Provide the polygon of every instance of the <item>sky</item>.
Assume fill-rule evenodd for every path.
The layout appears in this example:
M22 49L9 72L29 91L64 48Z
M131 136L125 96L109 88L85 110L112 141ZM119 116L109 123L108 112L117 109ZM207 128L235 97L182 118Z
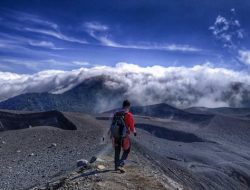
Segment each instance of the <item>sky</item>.
M107 1L93 0L89 1L80 0L0 0L0 86L2 90L0 101L26 92L53 91L66 84L66 90L89 77L107 73L114 76L121 74L129 84L141 75L145 76L152 75L153 84L157 83L157 86L165 85L166 90L170 89L177 94L189 93L190 89L184 87L189 86L193 88L199 85L200 91L209 88L208 95L203 95L193 102L194 97L190 97L188 103L178 102L177 105L202 105L213 107L217 105L226 106L242 106L242 101L246 99L245 90L243 95L243 91L250 86L249 74L250 69L250 18L249 14L250 6L250 0L220 0L216 1L206 0L136 0L111 0ZM222 100L225 94L231 93L235 100ZM244 84L241 90L232 90L235 83ZM126 74L131 72L138 76L128 79ZM77 78L82 79L73 85L71 81ZM215 84L227 78L228 83ZM158 101L149 98L148 103L153 103ZM159 99L164 102L168 97L163 96ZM153 87L149 85L142 87L146 89ZM171 86L166 85L166 79Z
M248 69L250 56L249 49L249 36L247 32L250 28L250 18L248 14L250 2L245 0L234 1L230 0L221 0L214 2L207 0L183 0L177 1L173 0L165 1L141 0L135 1L131 0L125 1L115 0L105 1L93 0L89 1L81 0L28 0L0 0L0 70L17 73L33 73L43 70L51 69L70 70L84 66L105 65L114 66L119 62L133 63L142 66L160 65L165 66L189 66L210 62L216 66L234 69Z

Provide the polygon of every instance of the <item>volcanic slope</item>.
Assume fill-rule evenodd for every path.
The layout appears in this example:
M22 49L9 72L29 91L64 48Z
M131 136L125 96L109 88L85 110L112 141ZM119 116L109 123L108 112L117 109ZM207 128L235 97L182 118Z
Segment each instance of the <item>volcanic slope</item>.
M242 118L219 114L192 113L164 104L158 104L149 106L135 107L131 109L134 114L138 135L132 138L132 150L125 168L128 171L124 174L113 173L113 151L107 133L110 123L112 112L108 112L92 116L79 113L60 113L78 129L74 130L67 130L57 127L47 127L43 126L14 130L7 130L0 132L0 137L2 142L0 150L1 156L1 185L6 189L20 188L45 189L49 187L56 189L114 189L118 188L124 189L164 189L250 189L250 150L249 146L250 120ZM75 166L77 159L83 158L88 159L95 154L99 159L98 164L104 165L105 169L99 169L96 164L79 172ZM57 117L56 113L53 117Z
M84 158L88 159L102 148L101 142L103 133L103 128L98 121L89 115L78 113L63 113L56 111L52 111L48 112L32 113L14 112L0 112L0 122L1 126L0 137L0 189L25 189L34 185L46 182L56 175L60 175L66 172L76 165L76 160L79 159Z
M138 135L134 140L141 151L151 157L165 172L165 174L184 186L193 189L250 189L250 142L249 138L250 132L250 119L234 117L229 115L212 113L197 113L187 114L184 109L185 117L183 117L183 112L170 106L163 104L133 108L132 109L136 115L135 118ZM107 123L110 112L107 112L96 117ZM202 119L197 121L195 118L201 115L206 122L202 122Z
M1 111L0 120L2 124L2 130L0 133L0 141L1 139L0 152L1 156L0 161L0 189L8 190L11 189L118 189L182 189L182 186L169 178L147 157L135 146L128 161L125 174L121 174L114 171L113 160L113 149L108 138L103 139L103 135L106 134L109 124L96 119L92 116L80 113L62 113L57 111L41 112L37 113L12 111L6 112ZM101 171L94 165L88 168L76 168L77 160L82 159L91 160L92 156L97 156L106 169Z

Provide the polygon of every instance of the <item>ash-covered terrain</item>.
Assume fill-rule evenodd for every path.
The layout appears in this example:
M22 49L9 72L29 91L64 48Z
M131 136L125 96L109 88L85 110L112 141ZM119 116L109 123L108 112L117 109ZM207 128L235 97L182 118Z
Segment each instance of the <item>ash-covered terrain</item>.
M41 112L36 113L13 111L1 111L0 116L1 125L0 140L0 189L210 189L250 189L250 122L248 109L226 108L210 109L206 108L191 108L184 110L165 104L155 104L157 105L131 107L131 111L135 116L136 127L138 135L132 138L132 151L129 157L125 174L118 174L113 171L113 150L109 139L106 133L110 124L110 119L114 110L94 115L88 115L81 113L62 113L57 111ZM101 169L96 164L79 171L76 166L77 160L82 159L88 160L93 156L98 157L99 162L105 169Z
M0 137L0 189L26 189L41 183L45 183L55 176L61 175L70 170L75 166L77 160L83 158L88 159L101 149L100 143L102 139L103 131L103 127L95 119L88 115L79 113L62 113L55 111L50 112L32 113L25 114L18 112L13 113L5 112L1 112L0 115L1 128Z

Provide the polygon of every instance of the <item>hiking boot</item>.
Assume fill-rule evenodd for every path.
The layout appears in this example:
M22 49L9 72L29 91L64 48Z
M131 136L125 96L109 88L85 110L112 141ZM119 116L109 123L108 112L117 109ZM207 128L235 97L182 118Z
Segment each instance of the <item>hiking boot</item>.
M115 171L117 171L121 173L125 173L125 171L123 167L118 166L118 167L115 168Z
M125 173L125 169L122 167L118 167L118 168L121 173Z
M122 159L119 164L120 167L124 167L125 163Z

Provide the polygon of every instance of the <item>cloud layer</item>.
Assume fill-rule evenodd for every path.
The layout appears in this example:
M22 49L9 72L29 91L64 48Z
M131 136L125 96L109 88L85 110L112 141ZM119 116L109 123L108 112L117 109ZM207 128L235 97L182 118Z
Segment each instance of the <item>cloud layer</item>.
M26 75L4 72L0 72L0 86L1 90L0 99L2 101L6 99L20 94L32 92L45 92L62 93L72 88L86 79L97 76L108 75L104 84L110 89L125 89L125 96L130 98L133 102L141 105L158 103L163 102L170 103L176 106L184 107L193 106L219 107L222 106L244 106L244 104L249 98L250 76L246 73L238 71L234 71L222 68L212 68L209 64L199 65L192 67L165 67L161 66L143 67L134 64L122 63L118 63L115 67L105 66L97 66L89 68L82 68L77 70L67 71L50 70L41 72L31 75Z

